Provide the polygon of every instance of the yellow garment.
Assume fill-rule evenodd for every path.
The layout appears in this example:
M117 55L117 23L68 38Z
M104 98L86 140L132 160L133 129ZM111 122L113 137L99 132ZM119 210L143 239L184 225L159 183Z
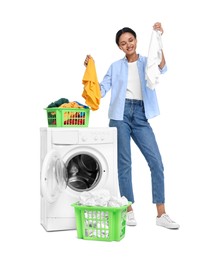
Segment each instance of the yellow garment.
M72 101L74 102L65 103L59 106L61 108L83 108L83 106L77 104L77 102Z
M59 106L59 108L82 108L84 107L80 105L73 101L74 102L65 103ZM77 112L65 112L64 115L64 121L69 120L67 119L75 118L77 117L79 113Z
M85 103L93 110L97 110L99 107L101 96L100 87L98 82L97 75L94 62L93 59L90 58L87 65L86 70L83 77L82 82L84 86L84 90L83 91L82 96L86 101Z

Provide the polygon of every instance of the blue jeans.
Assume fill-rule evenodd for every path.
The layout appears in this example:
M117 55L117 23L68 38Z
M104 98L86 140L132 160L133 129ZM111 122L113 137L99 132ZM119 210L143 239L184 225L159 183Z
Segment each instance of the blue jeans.
M131 148L131 142L131 137L135 143L142 153L145 158L147 162L151 172L152 190L152 202L156 204L164 203L165 200L164 195L164 169L161 157L155 137L152 129L148 121L145 116L144 109L143 101L139 100L134 100L126 99L125 106L124 115L123 120L116 120L110 119L109 127L117 127L118 141L118 170L119 184L120 192L121 196L125 196L128 200L134 203L134 197L132 183L132 171Z

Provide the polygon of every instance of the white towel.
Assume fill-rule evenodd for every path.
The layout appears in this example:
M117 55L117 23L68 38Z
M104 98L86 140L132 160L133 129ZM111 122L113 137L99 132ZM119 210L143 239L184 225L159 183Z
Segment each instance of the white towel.
M161 32L159 31L153 30L152 33L149 47L147 60L147 64L145 70L146 75L147 85L149 88L154 89L155 87L159 82L160 71L158 66L160 63L162 59L162 45Z

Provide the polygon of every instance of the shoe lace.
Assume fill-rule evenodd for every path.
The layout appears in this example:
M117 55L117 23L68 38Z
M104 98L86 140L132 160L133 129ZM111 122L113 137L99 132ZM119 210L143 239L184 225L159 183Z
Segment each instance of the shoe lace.
M163 217L169 222L171 223L175 223L166 213Z
M128 219L131 220L135 220L134 213L133 212L129 212L128 215Z

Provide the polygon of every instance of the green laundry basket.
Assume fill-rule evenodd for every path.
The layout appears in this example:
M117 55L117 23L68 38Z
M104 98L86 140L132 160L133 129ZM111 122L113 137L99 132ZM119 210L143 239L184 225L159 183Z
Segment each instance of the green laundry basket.
M87 127L89 123L90 108L45 108L45 109L47 113L48 126L51 127Z
M88 206L79 205L79 203L75 203L71 205L74 207L76 220L77 233L77 237L80 239L90 240L105 241L119 241L124 238L126 229L126 220L127 208L131 203L127 206L115 207Z

